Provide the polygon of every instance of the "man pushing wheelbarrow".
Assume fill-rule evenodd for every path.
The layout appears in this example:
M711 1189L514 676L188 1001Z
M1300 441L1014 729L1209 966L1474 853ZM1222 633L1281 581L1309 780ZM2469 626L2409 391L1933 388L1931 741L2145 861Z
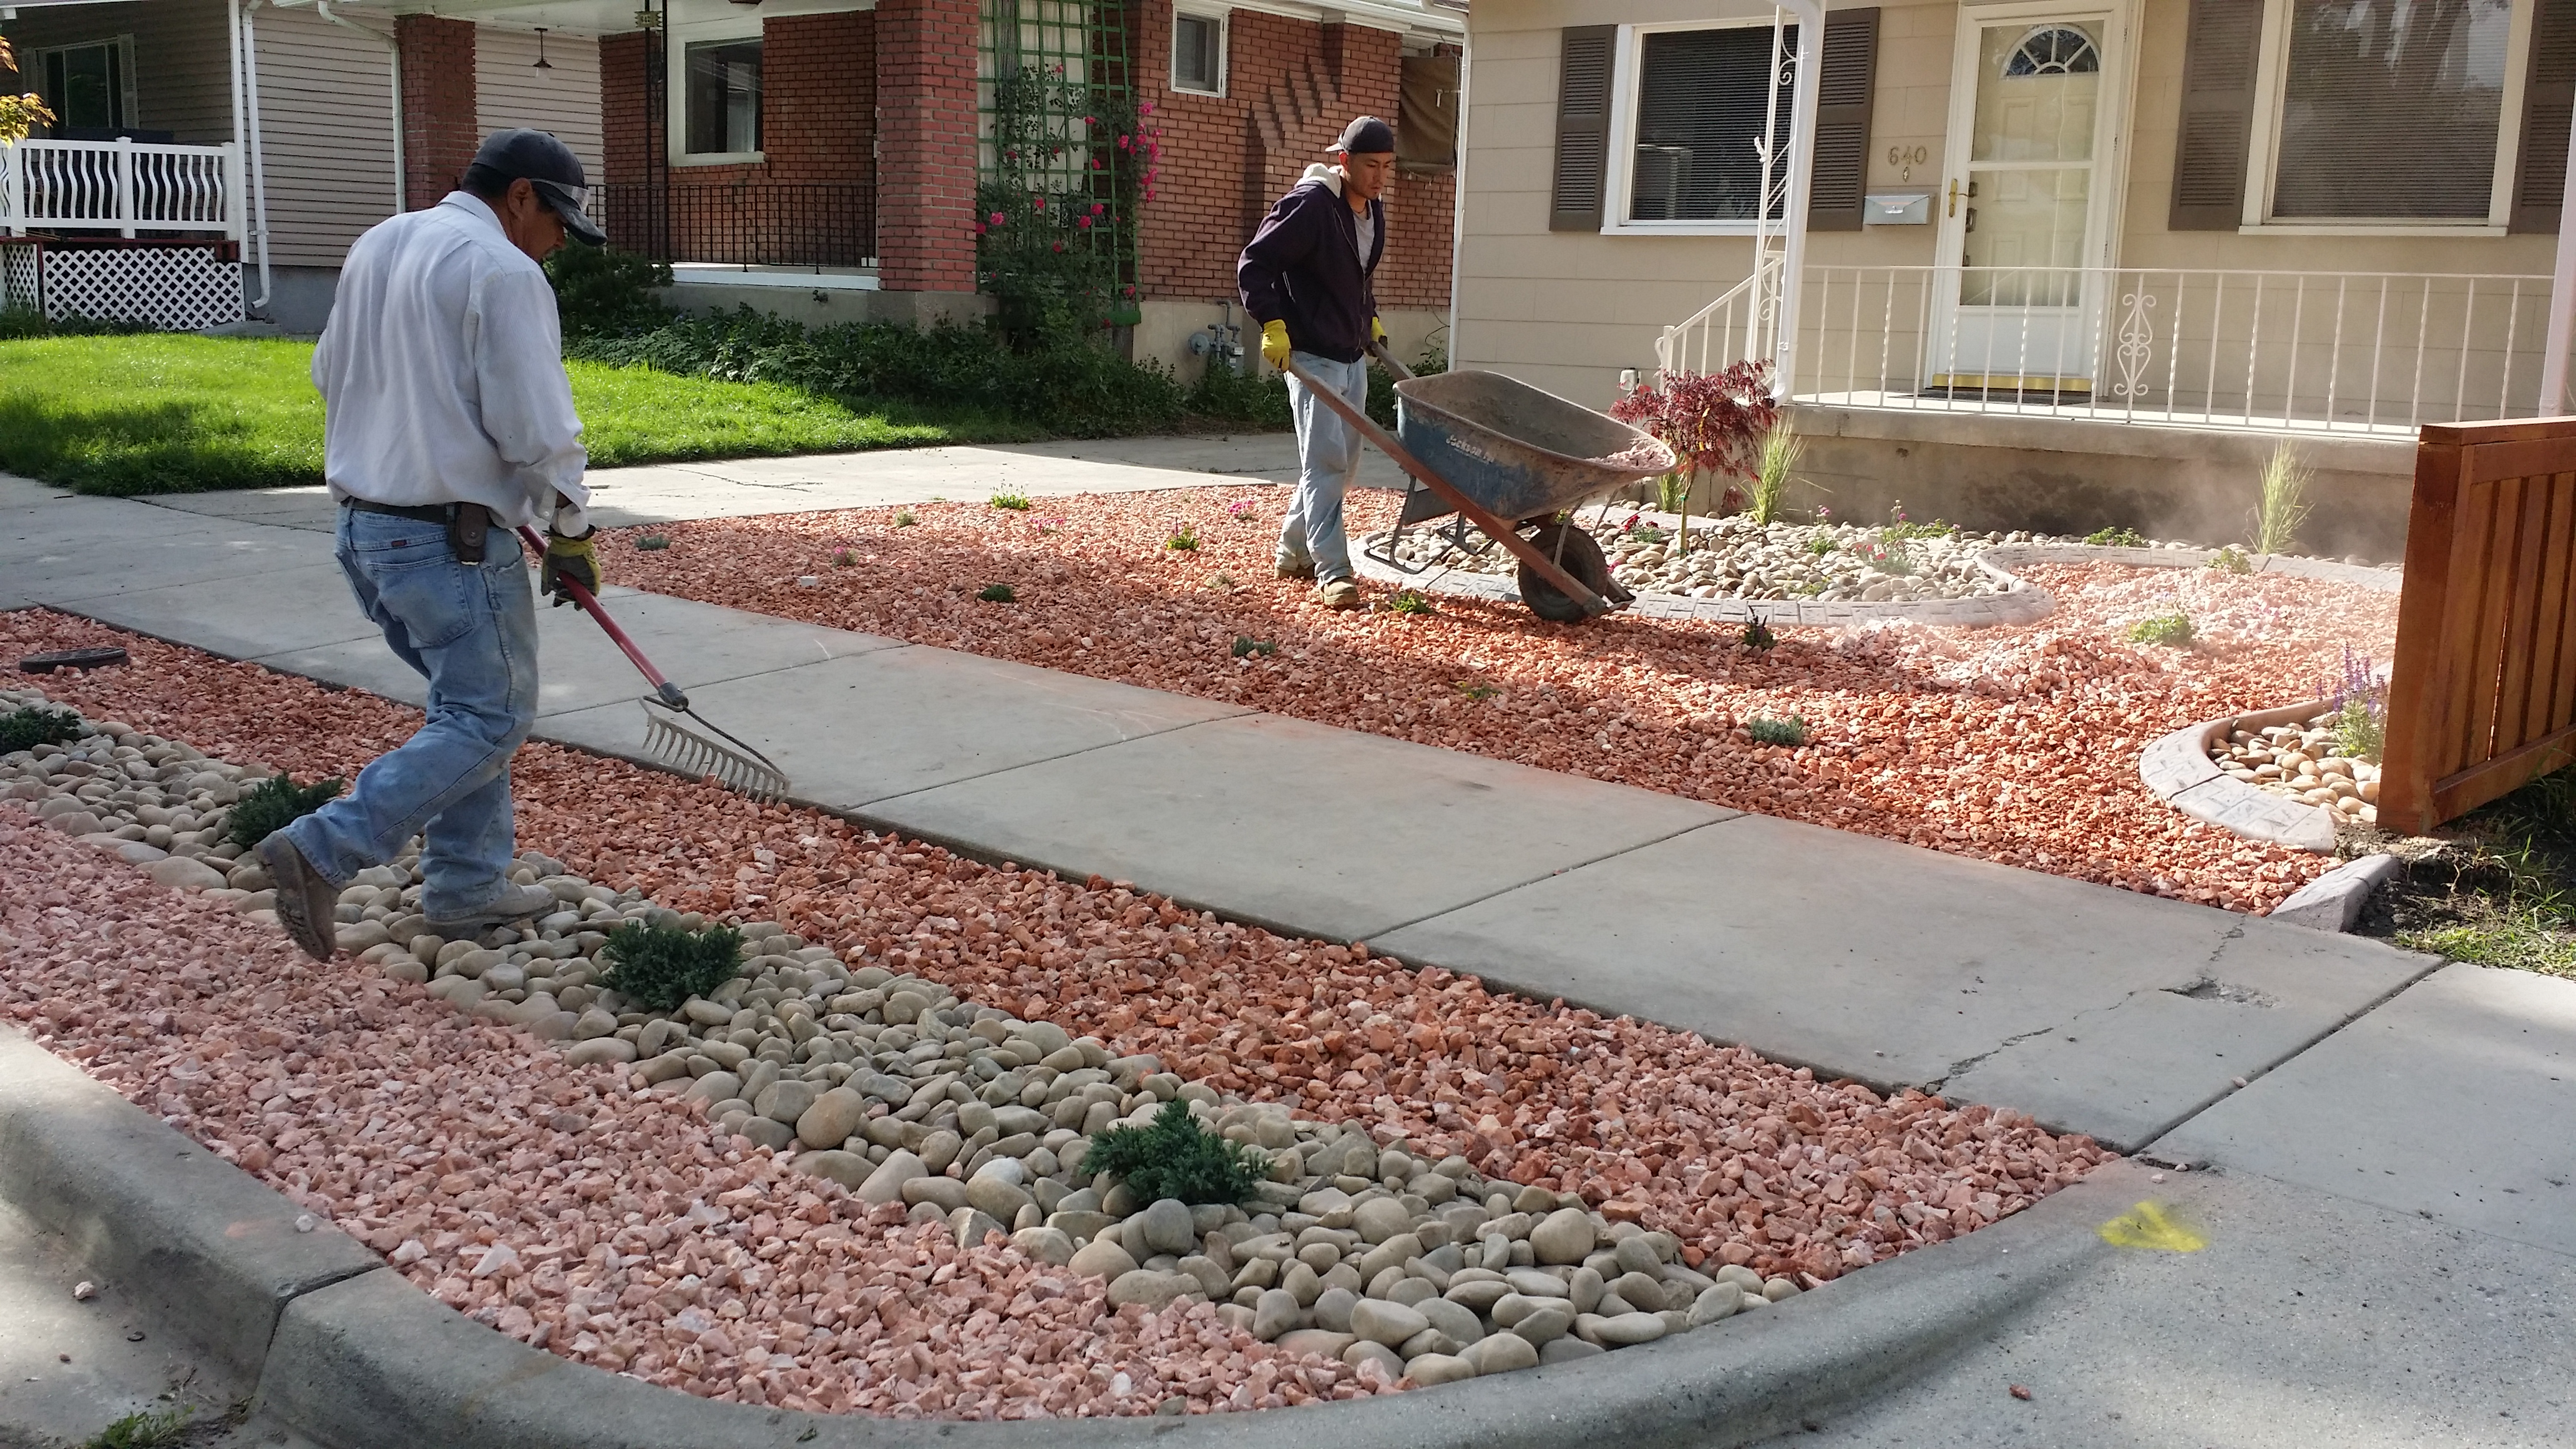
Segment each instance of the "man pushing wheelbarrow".
M1276 203L1240 256L1238 276L1242 305L1262 326L1261 356L1274 368L1290 374L1288 383L1299 448L1300 475L1275 554L1278 578L1317 580L1316 599L1331 609L1355 609L1360 603L1342 520L1344 495L1357 470L1362 438L1314 393L1316 383L1330 388L1355 409L1366 406L1368 350L1385 339L1372 288L1373 272L1385 253L1385 214L1380 196L1395 172L1394 130L1386 121L1366 115L1352 121L1331 148L1335 164L1310 164L1301 182Z

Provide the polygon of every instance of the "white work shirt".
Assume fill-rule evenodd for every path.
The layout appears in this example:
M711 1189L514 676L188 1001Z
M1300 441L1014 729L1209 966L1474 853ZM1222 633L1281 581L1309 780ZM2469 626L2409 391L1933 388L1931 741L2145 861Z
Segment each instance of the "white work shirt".
M490 205L460 190L429 209L399 214L371 228L351 247L310 373L326 404L324 472L332 494L403 507L468 502L485 505L507 527L546 522L565 534L585 532L586 456L563 362L556 299L543 269L509 241Z

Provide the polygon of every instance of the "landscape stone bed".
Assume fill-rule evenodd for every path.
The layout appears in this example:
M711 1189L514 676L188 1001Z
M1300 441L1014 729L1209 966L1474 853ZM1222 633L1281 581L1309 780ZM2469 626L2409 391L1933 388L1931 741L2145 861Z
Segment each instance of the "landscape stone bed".
M695 1393L792 1407L1012 1417L1264 1407L1507 1372L1699 1329L1823 1283L1813 1272L1756 1272L1753 1246L1657 1230L1653 1196L1601 1201L1496 1175L1437 1143L1244 1099L1165 1070L1162 1059L971 998L862 949L806 942L777 921L748 921L741 973L671 1014L641 1013L600 984L594 954L620 922L705 923L530 851L513 878L546 886L562 910L467 942L424 931L411 859L363 873L342 893L340 941L358 959L314 969L276 934L268 882L225 836L227 807L267 772L99 718L87 739L0 758L1 865L31 883L0 917L0 1013L376 1248L423 1289L524 1342ZM1853 1209L1910 1241L1938 1241L2074 1180L2106 1155L2083 1138L2052 1139L2018 1115L1909 1097L1865 1162L1797 1142L1877 1098L1816 1083L1820 1103L1772 1105L1703 1190L1732 1203L1832 1180ZM1268 1179L1231 1206L1149 1202L1080 1166L1099 1131L1146 1122L1173 1100L1216 1132L1265 1151ZM1853 1238L1823 1276L1877 1257ZM1927 1169L1949 1187L1885 1195ZM1528 1154L1488 1158L1530 1176ZM45 698L0 691L0 709Z
M2346 822L2376 826L2381 767L2375 762L2346 754L2336 731L2342 714L2340 705L2325 705L2305 719L2260 727L2241 727L2213 737L2208 748L2211 759L2230 778L2307 804L2332 810Z

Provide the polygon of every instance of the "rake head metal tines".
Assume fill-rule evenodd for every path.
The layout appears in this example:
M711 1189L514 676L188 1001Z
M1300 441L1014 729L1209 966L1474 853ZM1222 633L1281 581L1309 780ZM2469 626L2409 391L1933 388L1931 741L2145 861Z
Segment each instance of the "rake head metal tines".
M683 775L712 778L735 791L772 803L782 803L790 782L782 770L760 752L684 707L679 710L697 725L722 737L724 743L710 738L665 711L670 707L653 698L644 698L648 727L644 748Z

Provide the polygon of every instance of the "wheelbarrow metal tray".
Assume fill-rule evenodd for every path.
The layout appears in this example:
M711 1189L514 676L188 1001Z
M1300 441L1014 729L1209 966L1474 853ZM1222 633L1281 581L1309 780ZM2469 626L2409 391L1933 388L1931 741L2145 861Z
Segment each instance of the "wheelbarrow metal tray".
M1617 487L1671 471L1678 462L1667 445L1643 431L1502 374L1467 370L1398 381L1398 439L1415 458L1461 493L1504 520L1516 522L1548 516ZM1427 488L1411 491L1398 522L1403 526L1446 515L1454 509Z

